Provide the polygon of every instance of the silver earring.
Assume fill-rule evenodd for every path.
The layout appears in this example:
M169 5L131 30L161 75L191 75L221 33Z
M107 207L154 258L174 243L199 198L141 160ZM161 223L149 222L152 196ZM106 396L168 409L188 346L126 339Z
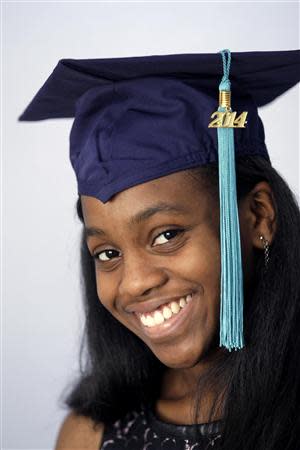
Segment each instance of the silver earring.
M265 270L267 270L268 265L269 261L269 248L270 248L268 240L265 239L263 235L259 236L259 238L263 243L264 249Z

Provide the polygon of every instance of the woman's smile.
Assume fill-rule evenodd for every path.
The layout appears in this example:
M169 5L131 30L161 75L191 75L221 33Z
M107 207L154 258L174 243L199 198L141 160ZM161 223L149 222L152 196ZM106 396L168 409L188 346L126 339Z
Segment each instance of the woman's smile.
M188 332L188 331L195 308L195 304L199 299L199 295L194 293L193 295L189 294L185 298L183 297L177 302L173 302L163 305L154 311L150 313L143 314L134 312L134 319L144 335L152 341L159 342L165 340L172 339L176 336L183 335Z

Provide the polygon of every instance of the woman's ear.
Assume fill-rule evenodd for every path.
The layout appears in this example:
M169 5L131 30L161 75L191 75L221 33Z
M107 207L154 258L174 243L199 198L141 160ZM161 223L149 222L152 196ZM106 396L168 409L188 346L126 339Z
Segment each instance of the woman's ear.
M263 181L256 184L255 186L242 201L239 209L240 211L241 227L244 231L243 235L248 237L246 239L252 241L247 243L261 250L263 246L263 243L260 238L262 235L271 245L276 231L276 207L274 197L271 189L268 183Z

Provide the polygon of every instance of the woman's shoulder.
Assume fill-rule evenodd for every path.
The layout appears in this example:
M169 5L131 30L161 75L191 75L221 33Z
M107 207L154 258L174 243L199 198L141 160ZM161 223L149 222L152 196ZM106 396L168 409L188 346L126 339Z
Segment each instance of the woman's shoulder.
M74 412L70 412L65 418L60 428L56 443L55 450L87 449L90 450L99 450L103 438L104 428L104 424L97 424L90 418L77 414Z

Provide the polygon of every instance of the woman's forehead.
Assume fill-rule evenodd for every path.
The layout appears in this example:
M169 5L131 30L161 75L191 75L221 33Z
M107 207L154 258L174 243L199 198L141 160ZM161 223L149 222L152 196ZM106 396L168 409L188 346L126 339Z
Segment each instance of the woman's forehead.
M192 178L188 178L186 171L181 171L152 180L129 188L115 195L108 201L104 203L94 197L81 195L82 206L85 223L92 221L101 215L102 220L109 219L113 216L115 217L124 218L132 217L136 214L146 209L154 208L159 209L163 212L169 211L170 212L186 213L190 211L197 201L197 197L201 195L199 188L197 196L193 195L195 193L196 185Z

